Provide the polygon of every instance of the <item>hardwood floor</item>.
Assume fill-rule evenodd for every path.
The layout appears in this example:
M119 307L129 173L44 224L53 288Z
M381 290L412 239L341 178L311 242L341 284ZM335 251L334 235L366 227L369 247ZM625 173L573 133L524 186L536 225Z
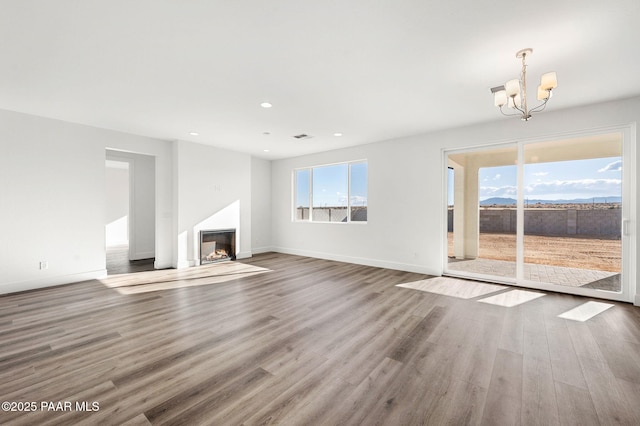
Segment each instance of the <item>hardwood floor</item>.
M423 275L267 252L242 262L269 271L222 281L213 279L216 267L190 268L187 273L158 271L164 283L175 281L175 289L127 294L113 289L96 280L0 297L0 401L36 402L35 412L0 411L0 424L106 424L123 425L171 424L404 425L424 424L551 425L640 424L640 309L621 302L583 323L557 317L590 299L552 293L512 307L477 302L488 295L465 299L395 286L428 278ZM141 284L132 275L131 286ZM199 285L187 285L189 280L198 280ZM67 400L72 408L64 411Z
M153 271L154 269L154 259L129 260L129 248L126 244L119 246L106 247L106 266L108 275L134 273L134 272Z

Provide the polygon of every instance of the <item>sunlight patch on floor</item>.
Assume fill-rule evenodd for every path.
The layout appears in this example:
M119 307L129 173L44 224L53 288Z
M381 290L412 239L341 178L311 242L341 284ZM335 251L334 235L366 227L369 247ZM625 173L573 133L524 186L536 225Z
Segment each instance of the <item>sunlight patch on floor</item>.
M437 277L429 279L395 285L400 287L429 292L464 299L470 299L503 290L509 288L501 285L483 283L446 277Z
M508 307L512 307L537 299L546 295L543 293L520 290L513 290L511 291L492 296L479 300L479 302Z
M271 272L270 269L259 267L238 262L222 262L183 269L173 269L124 274L108 276L107 278L100 280L105 286L115 289L121 294L135 294L189 287L218 284L241 278Z
M614 306L613 304L604 303L600 302L589 301L575 308L563 313L557 316L560 318L583 322L588 320L610 308Z

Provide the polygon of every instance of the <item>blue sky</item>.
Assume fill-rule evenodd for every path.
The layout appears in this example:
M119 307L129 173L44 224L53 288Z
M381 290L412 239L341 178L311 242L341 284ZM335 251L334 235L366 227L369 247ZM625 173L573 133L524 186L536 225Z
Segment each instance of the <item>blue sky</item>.
M622 162L620 157L530 164L525 165L524 178L524 198L549 200L621 196ZM517 198L517 166L502 166L504 167L483 168L479 170L480 201L494 197ZM450 204L453 196L453 189L450 185L448 189Z
M317 167L313 169L313 203L315 207L336 206L346 206L349 195L348 180L348 164L338 164L329 166ZM367 205L367 189L368 184L367 173L367 163L353 163L351 166L351 205L355 206L360 205ZM308 200L309 177L309 173L304 171L297 171L296 206L308 206L308 201L304 202L301 200Z

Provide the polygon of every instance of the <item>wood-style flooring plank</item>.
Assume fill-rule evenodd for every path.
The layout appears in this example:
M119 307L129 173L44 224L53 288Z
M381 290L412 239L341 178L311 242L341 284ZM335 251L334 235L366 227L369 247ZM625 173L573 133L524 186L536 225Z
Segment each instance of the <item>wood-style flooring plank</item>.
M523 358L521 354L516 353L502 349L498 349L496 353L493 373L487 394L487 398L484 406L482 423L487 425L508 424L519 424L521 417L522 391L523 389Z
M640 424L640 418L628 402L624 390L610 370L606 362L583 357L579 357L588 386L589 391L595 409L598 414L598 417L602 425L636 425ZM640 401L640 395L636 394L637 400Z
M521 425L528 425L551 426L560 424L558 409L558 402L556 396L556 391L550 361L545 359L530 357L525 354L523 358L522 387L521 414Z
M0 296L0 401L94 401L100 404L97 412L0 412L0 424L123 424L128 425L225 424L402 425L486 424L560 425L567 424L636 424L640 423L640 309L621 303L582 323L558 317L589 299L552 293L511 308L395 286L430 278L426 275L275 253L265 253L246 260L179 270L150 271Z
M599 420L589 392L584 389L560 382L556 381L555 384L560 424L565 425L574 425L589 426L601 424Z
M560 326L547 330L547 341L549 349L550 358L554 380L577 387L585 389L587 388L583 373L568 330L566 326Z

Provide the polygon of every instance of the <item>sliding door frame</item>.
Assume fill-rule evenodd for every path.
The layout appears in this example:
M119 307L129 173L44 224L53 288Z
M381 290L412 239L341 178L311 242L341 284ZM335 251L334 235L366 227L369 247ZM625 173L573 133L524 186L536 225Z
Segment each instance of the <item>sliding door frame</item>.
M443 275L507 284L546 291L551 291L619 301L633 302L635 297L637 236L636 225L636 216L637 196L634 190L636 183L636 129L635 122L630 124L596 128L573 132L559 133L539 137L477 145L464 148L442 149L443 181L444 181L442 202L444 219L441 239L443 252ZM622 248L621 271L621 292L613 292L604 290L565 286L528 280L524 278L524 150L527 144L601 135L618 132L622 138L622 221L621 240ZM516 230L516 277L496 276L448 269L447 217L448 203L448 158L450 154L489 150L493 148L513 147L517 145L518 164Z

